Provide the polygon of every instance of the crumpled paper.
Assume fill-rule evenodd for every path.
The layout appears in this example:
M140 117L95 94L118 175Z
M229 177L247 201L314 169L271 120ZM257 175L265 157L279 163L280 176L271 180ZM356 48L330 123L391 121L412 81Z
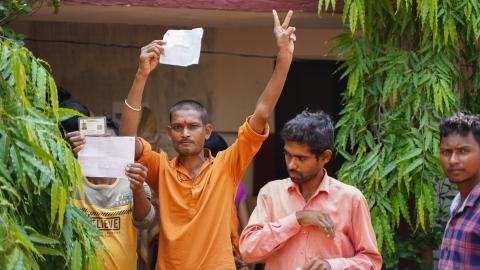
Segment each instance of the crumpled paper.
M203 28L196 28L191 30L168 30L164 35L163 40L167 42L164 46L164 55L161 56L159 62L162 64L174 65L179 66L189 66L193 64L198 64L201 50L201 42L203 35Z

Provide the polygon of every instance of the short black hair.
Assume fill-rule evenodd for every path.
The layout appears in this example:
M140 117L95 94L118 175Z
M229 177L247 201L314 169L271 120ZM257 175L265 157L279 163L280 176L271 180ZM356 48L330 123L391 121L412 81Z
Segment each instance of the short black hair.
M334 128L333 123L329 115L323 112L324 111L311 112L306 109L285 124L281 132L281 136L284 142L289 141L297 142L298 143L308 145L312 153L319 157L325 150L329 149L333 151L334 143Z
M57 89L58 99L59 103L61 103L66 100L73 98L67 89L62 87L63 86L58 86Z
M116 122L115 123L111 117L106 117L106 128L109 128L113 130L118 137L119 134L119 127Z
M205 107L199 102L192 100L181 100L173 105L170 109L169 112L169 119L171 124L172 118L172 114L177 111L182 110L194 110L200 112L202 121L205 124L209 124L208 113Z
M215 132L212 132L209 138L205 141L204 148L206 148L210 149L212 156L216 156L218 152L225 150L228 146L228 145L224 139L221 135Z
M58 107L71 109L81 113L86 116L90 116L90 113L87 107L79 102L75 100L71 99L68 99L63 101L58 105L60 106ZM60 124L64 131L67 133L79 130L79 126L78 122L79 116L74 116L67 119L63 120Z
M474 137L477 143L480 145L480 116L473 114L469 112L457 112L449 117L442 120L439 126L441 139L442 138L446 137L452 134L458 134L462 136L467 136L471 133Z

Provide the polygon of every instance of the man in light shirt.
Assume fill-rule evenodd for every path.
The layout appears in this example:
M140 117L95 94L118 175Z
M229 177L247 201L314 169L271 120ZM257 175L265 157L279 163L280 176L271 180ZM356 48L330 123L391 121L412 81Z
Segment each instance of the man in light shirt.
M323 167L331 160L334 141L334 128L330 118L326 113L304 111L285 124L281 134L284 142L285 160L290 178L270 182L260 190L256 207L247 225L240 238L240 249L243 259L248 263L264 260L266 264L266 269L286 270L349 269L381 269L382 259L378 249L375 234L372 227L368 204L362 193L354 187L343 183L329 176Z

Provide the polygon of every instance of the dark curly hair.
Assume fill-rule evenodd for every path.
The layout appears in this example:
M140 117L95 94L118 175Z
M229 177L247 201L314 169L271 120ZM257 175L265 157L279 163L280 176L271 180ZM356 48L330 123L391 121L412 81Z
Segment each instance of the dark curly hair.
M285 124L281 132L281 136L284 142L289 141L293 141L302 144L308 145L312 153L319 157L325 150L329 149L333 151L334 139L334 127L330 116L322 111L312 112L305 110L296 116Z
M441 139L442 138L446 137L452 134L458 134L462 136L468 136L469 133L472 133L477 143L480 145L480 116L478 115L472 114L468 112L457 112L451 116L447 118L443 119L439 125Z

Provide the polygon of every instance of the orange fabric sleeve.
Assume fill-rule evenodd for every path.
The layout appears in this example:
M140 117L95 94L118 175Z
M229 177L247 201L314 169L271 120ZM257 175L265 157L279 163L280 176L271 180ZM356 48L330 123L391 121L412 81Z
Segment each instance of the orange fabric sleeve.
M234 177L234 181L235 187L239 185L240 179L248 165L260 148L263 142L269 135L269 127L267 123L263 134L260 134L253 130L253 129L248 122L249 116L244 124L238 129L238 135L236 141L224 151L219 153L217 157L223 161L231 171L231 173Z

